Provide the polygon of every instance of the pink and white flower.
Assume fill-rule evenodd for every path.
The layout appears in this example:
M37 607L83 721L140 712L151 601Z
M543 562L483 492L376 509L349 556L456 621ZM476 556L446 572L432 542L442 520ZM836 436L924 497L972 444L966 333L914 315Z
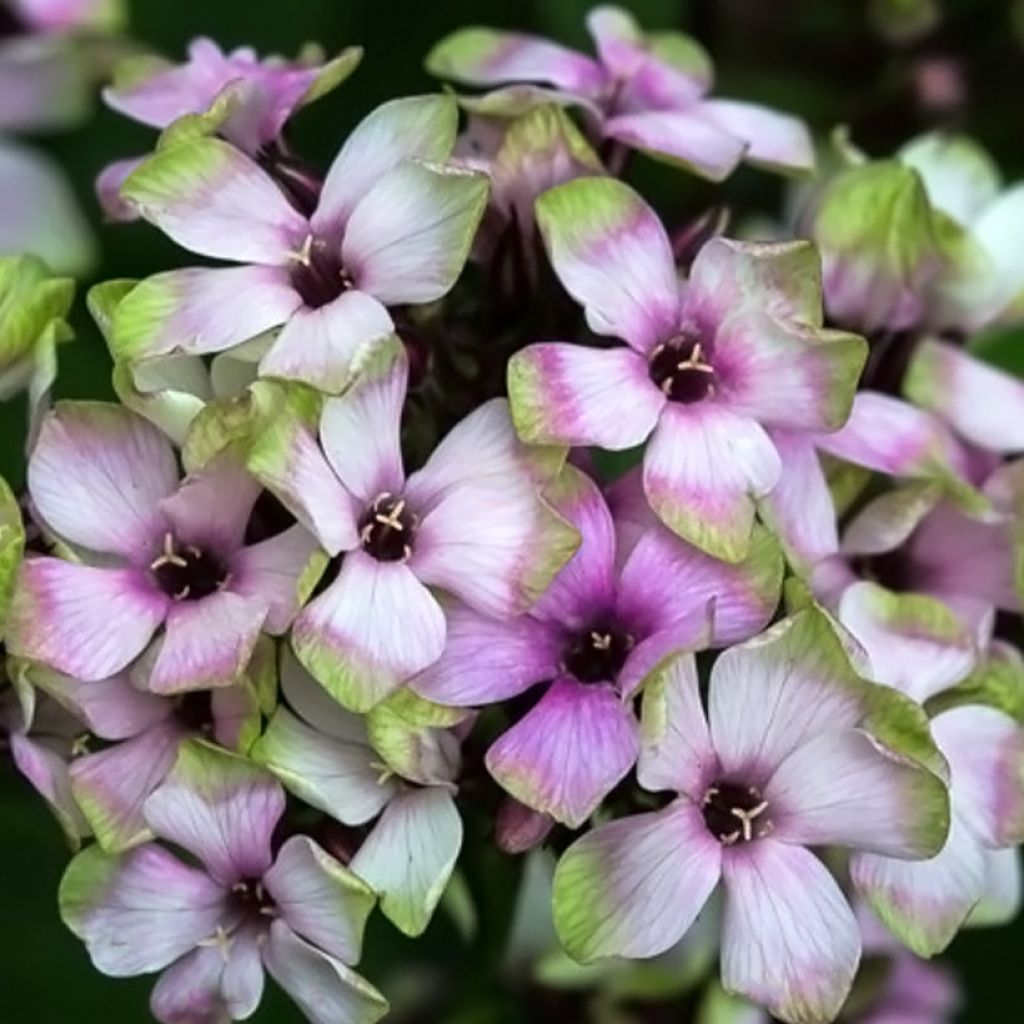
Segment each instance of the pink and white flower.
M304 570L318 552L314 538L299 524L257 544L246 544L245 531L261 486L226 453L180 483L172 444L150 423L119 407L106 403L60 403L44 423L28 468L29 490L38 518L65 546L67 557L31 556L23 563L10 615L8 645L13 652L86 682L108 679L138 660L132 672L152 692L164 694L232 685L246 668L262 630L279 635L287 630L301 602Z
M538 220L553 267L568 292L583 305L589 327L597 334L620 339L624 344L597 348L558 342L535 344L516 354L509 364L508 387L516 429L525 441L628 449L649 440L644 456L644 489L653 510L675 533L716 557L738 562L747 551L757 501L775 488L782 469L779 455L765 428L817 434L838 430L847 418L867 349L862 338L822 328L820 273L816 251L807 243L746 243L714 238L699 251L687 282L679 283L668 236L653 210L630 187L612 179L584 177L547 192L537 203Z
M284 792L275 778L243 760L193 740L183 747L177 764L165 782L146 799L143 814L154 834L195 859L189 864L155 841L115 857L92 845L68 866L60 887L60 910L65 923L84 941L94 965L106 975L122 977L161 972L149 1002L154 1016L164 1024L188 1021L243 1020L260 1005L266 971L281 985L312 1024L373 1024L389 1009L382 995L351 968L359 960L364 923L375 901L371 889L308 837L294 834L277 848L271 840L285 808Z
M687 931L716 887L724 890L721 967L724 987L761 1004L788 1024L822 1024L835 1018L848 992L860 959L861 939L856 917L829 871L808 847L840 846L908 860L932 855L943 844L948 823L948 799L941 779L885 746L863 727L874 690L854 672L838 636L823 615L810 609L785 620L758 637L719 656L710 675L707 719L702 708L693 656L674 658L645 690L639 781L646 790L673 790L680 795L663 810L603 824L574 843L560 861L555 878L555 921L562 942L573 957L585 961L607 956L650 957L668 948Z
M522 804L578 829L635 764L641 739L632 702L648 674L669 655L713 643L719 646L749 638L769 621L778 603L782 566L777 547L766 533L759 532L745 561L736 565L719 562L677 538L649 514L638 536L619 534L601 492L583 473L568 465L546 492L547 499L581 532L581 547L527 615L499 621L457 602L448 607L448 639L441 658L409 683L420 696L449 706L477 706L509 700L537 685L542 691L539 701L489 748L485 761L493 777Z

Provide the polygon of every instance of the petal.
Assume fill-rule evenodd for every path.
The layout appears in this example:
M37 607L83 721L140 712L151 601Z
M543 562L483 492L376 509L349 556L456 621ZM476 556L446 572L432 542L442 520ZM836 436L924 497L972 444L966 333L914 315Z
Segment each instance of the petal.
M356 826L364 824L378 815L394 792L393 786L382 781L379 758L367 742L348 742L327 736L307 725L283 707L278 709L252 751L253 758L273 772L287 788L307 803L347 825Z
M335 394L344 390L356 374L359 360L390 336L395 327L386 309L375 299L361 291L346 291L327 305L315 309L302 308L292 316L259 365L259 375L299 381L324 392Z
M487 202L490 179L483 173L406 162L389 171L357 204L347 224L342 249L343 262L357 287L387 305L433 302L448 293L461 272Z
M804 435L773 431L771 435L782 464L782 473L776 487L760 501L760 510L762 517L782 543L788 561L800 574L806 574L821 561L838 552L837 515L830 490L813 441Z
M362 746L368 746L369 742L365 717L350 712L337 703L301 664L289 646L283 645L280 651L279 675L281 692L288 705L303 722L328 737Z
M349 136L328 172L313 223L318 232L330 234L341 229L359 202L381 178L404 160L415 159L440 162L448 159L454 144L458 119L458 108L454 97L445 95L424 95L398 99L382 104L365 117Z
M1015 919L1020 909L1022 898L1022 883L1021 854L1018 848L986 850L986 879L985 890L980 901L974 907L968 919L967 925L980 927L1007 924Z
M446 790L438 787L426 787L401 794L390 802L380 819L351 862L350 868L379 894L381 910L405 935L416 936L423 932L446 888L461 848L463 833L462 823L451 796Z
M589 325L597 333L622 338L638 351L647 352L670 337L678 326L679 306L678 280L669 239L657 215L634 190L613 178L579 178L544 193L536 203L537 221L553 268L567 291L584 307Z
M595 349L567 343L533 344L513 355L508 368L508 393L517 434L526 442L591 445L609 450L624 450L642 443L652 431L667 400L650 378L644 359L626 347Z
M674 532L710 555L732 562L743 560L749 549L757 499L772 491L781 474L781 460L770 438L756 422L738 415L712 401L689 405L668 403L643 457L643 489L656 515Z
M127 179L122 189L122 197L181 246L201 255L239 262L274 266L284 264L290 252L298 252L309 231L308 222L292 207L276 184L254 161L228 143L213 137L203 137L158 151Z
M1010 716L992 707L980 706L962 706L943 712L932 720L932 730L936 742L949 763L952 782L952 798L958 813L976 836L988 847L1004 847L1016 845L1024 841L1024 733Z
M226 1003L221 987L226 964L224 954L215 946L211 945L194 950L173 963L158 979L150 997L150 1009L155 1019L163 1024L175 1024L180 1021L197 1022L201 1024L220 1024L232 1020L233 1016Z
M405 564L398 562L379 562L359 550L346 555L337 580L302 610L293 627L292 645L301 662L338 702L354 711L366 711L440 657L445 643L445 616L438 603Z
M698 805L717 771L717 757L712 746L707 720L701 702L696 663L693 655L683 654L671 659L647 682L643 694L641 725L641 742L637 772L639 784L649 791L671 790L687 795Z
M174 603L168 612L164 632L158 642L153 665L147 676L147 685L152 692L166 695L233 685L248 665L267 614L267 606L262 602L223 590L197 601L182 601Z
M284 921L275 921L271 927L270 938L263 955L267 971L285 991L311 1024L374 1024L388 1012L389 1007L383 996L359 975L296 936Z
M154 275L137 284L115 308L110 329L110 349L117 359L131 359L175 353L205 354L231 349L286 322L302 305L301 297L291 286L284 271L276 267L242 266L222 268L187 268Z
M752 640L723 652L712 668L708 700L711 735L724 772L728 777L750 778L752 785L763 785L778 765L792 752L817 735L837 733L857 725L865 710L864 684L851 665L841 643L825 615L808 610L784 620Z
M582 826L602 800L631 769L639 752L638 727L632 712L611 687L603 684L583 684L565 676L556 679L536 706L493 743L486 755L487 768L500 785L519 801L575 829Z
M158 546L164 525L157 503L176 488L178 475L173 449L166 437L145 420L111 403L60 403L45 420L28 466L28 483L34 506L50 528L72 543L97 551L113 553L137 560L144 560Z
M298 417L286 410L272 420L252 442L247 461L248 468L320 542L331 556L356 548L359 543L357 524L357 502L342 485L328 463L314 435Z
M594 829L572 844L561 858L554 879L554 919L559 938L571 957L584 963L608 956L638 958L656 956L673 946L694 922L719 880L722 860L720 844L710 835L697 808L686 800L679 800L659 812L628 817Z
M966 136L935 131L919 136L902 146L897 154L900 162L914 168L920 175L932 205L962 225L970 224L999 194L1001 182L999 172L992 160L984 150Z
M720 182L729 177L743 159L748 149L746 141L702 115L699 108L686 110L652 110L624 114L610 118L602 125L605 136L645 152L651 156L682 167L713 182Z
M284 792L274 777L242 758L196 740L188 740L182 746L177 763L165 781L145 802L144 812L147 823L157 836L181 847L199 859L214 878L227 888L242 880L260 879L272 863L271 836L285 808Z
M124 182L145 160L145 156L120 159L105 166L96 178L94 189L105 219L110 222L119 223L131 222L138 217L133 207L121 198L120 189Z
M461 707L498 703L522 692L538 682L552 678L556 673L561 651L561 636L558 630L527 615L502 620L482 615L460 602L446 602L447 638L443 653L437 661L411 680L409 684L418 695L437 703Z
M860 958L861 944L857 922L839 887L820 861L808 850L762 839L745 850L730 851L724 858L723 869L726 896L721 963L723 987L765 1005L772 1014L791 1024L822 1024L835 1019L849 991Z
M163 849L151 843L117 858L104 853L99 846L91 846L74 858L62 878L59 895L61 916L65 924L85 943L95 967L106 975L122 977L158 971L209 938L228 915L223 887L201 871L187 866Z
M507 82L546 82L568 91L591 95L605 85L605 75L597 62L573 50L531 35L473 27L459 30L436 44L427 57L426 65L431 74L473 85L489 85Z
M169 601L148 584L142 574L133 569L104 569L40 556L24 561L8 618L6 641L10 652L39 661L79 680L94 681L105 679L121 671L141 653L164 618Z
M797 431L826 432L838 429L848 419L857 384L867 356L867 346L863 338L853 334L810 328L802 324L787 324L758 311L733 315L721 325L715 336L714 365L721 395L732 411L765 424Z
M119 852L153 837L142 814L143 804L156 787L162 783L175 762L184 733L176 724L168 724L149 729L137 736L96 753L77 758L69 768L75 798L97 839L106 851Z
M257 544L246 547L234 559L231 583L231 591L255 603L264 604L269 610L263 628L274 636L286 632L299 609L302 597L300 590L303 576L318 548L315 538L301 525L295 525L282 533Z
M905 861L865 853L854 856L850 864L851 875L857 890L887 927L906 945L919 955L929 957L943 950L953 938L984 891L986 876L986 860L984 848L960 816L954 812L947 841L939 854L929 860Z
M839 618L866 650L875 680L900 690L920 703L962 681L975 668L978 658L974 637L942 602L924 595L894 593L871 582L858 582L846 588L839 604Z
M731 564L715 559L681 539L658 523L642 532L620 573L616 606L618 616L638 634L671 627L705 613L713 600L712 638L715 646L724 646L747 639L766 626L778 607L784 564L777 543L767 531L755 526L749 551L742 562Z
M229 559L242 546L245 530L261 488L259 482L229 455L222 455L212 460L185 480L175 493L161 502L160 507L176 540L182 545L194 545L214 551L223 559Z
M1024 405L1024 384L1009 374L985 363L968 352L933 338L927 338L916 347L904 381L904 393L909 400L949 422L960 435L979 447L996 452L1015 452L1024 450L1024 430L1018 412Z
M328 954L350 965L359 961L366 920L375 902L374 893L367 885L307 836L295 835L284 842L273 865L264 877L264 883L282 920L298 934Z
M845 846L895 857L914 859L933 855L943 844L948 824L948 797L942 780L884 750L872 737L858 729L815 736L788 755L773 775L764 792L773 825L772 839L803 846Z
M52 749L43 742L38 742L29 735L11 732L7 737L13 762L18 772L24 777L47 804L63 830L66 838L73 849L78 849L82 838L89 835L90 827L75 799L69 778L69 767L67 757L63 752Z
M815 168L814 146L807 125L800 119L760 105L722 99L704 100L699 107L699 114L705 120L747 144L745 159L749 162L772 170L811 171Z
M400 426L408 382L408 359L404 347L395 336L386 343L381 345L361 368L357 379L343 395L325 401L320 423L320 436L325 456L340 481L359 501L369 504L384 492L397 496L403 489L405 477L400 442Z

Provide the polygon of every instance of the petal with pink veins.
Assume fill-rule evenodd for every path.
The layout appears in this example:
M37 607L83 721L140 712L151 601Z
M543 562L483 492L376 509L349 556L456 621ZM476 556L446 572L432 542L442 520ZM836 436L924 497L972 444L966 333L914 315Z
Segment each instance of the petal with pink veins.
M487 769L503 788L522 803L576 829L587 820L607 794L633 768L639 750L638 727L632 711L610 684L580 683L567 675L556 679L537 705L493 743L486 755Z
M814 144L807 126L801 119L760 105L724 99L709 99L703 101L697 109L698 115L709 123L747 143L745 161L774 170L802 172L812 171L815 166Z
M706 828L699 808L682 798L661 811L624 818L594 829L572 844L559 861L554 880L554 921L561 943L574 959L586 962L609 956L637 958L653 957L668 950L686 933L706 904L722 873L722 847Z
M162 1024L177 1024L182 1021L197 1022L201 1024L227 1024L235 1018L226 1001L222 988L223 977L226 965L224 953L213 944L196 949L177 960L160 975L152 991L149 1006L154 1018Z
M68 759L63 753L23 733L11 732L7 738L13 762L18 771L44 800L57 819L72 849L77 849L82 838L89 835L90 827L76 801L70 781Z
M60 402L44 421L28 466L28 489L39 515L51 529L72 543L95 551L118 554L140 563L158 547L164 526L158 503L177 488L178 472L173 450L167 438L141 417L113 404L93 402Z

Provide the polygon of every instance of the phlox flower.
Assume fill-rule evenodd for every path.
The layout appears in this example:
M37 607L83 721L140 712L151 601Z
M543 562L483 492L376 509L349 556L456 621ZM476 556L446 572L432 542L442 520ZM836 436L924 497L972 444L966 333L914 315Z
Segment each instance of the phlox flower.
M337 578L308 604L293 624L292 645L300 660L340 703L355 711L368 710L442 655L446 636L446 612L431 588L453 595L483 613L505 618L523 611L538 598L575 549L576 533L540 498L550 453L534 453L517 441L504 399L490 400L454 427L434 450L424 467L407 476L403 464L399 429L408 380L408 357L394 336L361 365L358 379L344 395L324 401L318 437L296 416L284 414L254 444L249 467L316 536L331 555L344 554Z
M810 170L814 164L813 145L802 121L755 104L706 97L714 77L710 58L693 38L674 32L644 33L627 12L611 5L592 9L586 23L597 49L597 60L536 36L478 28L462 29L438 43L427 58L428 70L437 75L475 86L541 82L554 87L549 91L535 89L539 101L578 102L596 123L598 136L676 163L714 181L724 180L743 159L759 165L786 170Z
M359 47L349 47L328 63L307 59L288 61L276 56L260 59L250 47L242 47L225 54L213 40L199 37L188 46L188 59L178 66L157 58L129 59L113 84L103 90L103 99L110 108L140 123L163 130L185 115L204 115L218 135L253 158L273 159L289 181L294 174L298 188L303 184L297 167L292 167L283 150L281 135L287 121L296 111L341 83L357 66L363 53ZM97 192L108 216L120 220L133 219L138 214L117 195L125 179L146 159L140 156L120 160L106 167L97 180Z
M176 352L204 355L232 348L279 327L259 365L259 374L300 380L329 393L341 391L350 381L355 356L394 330L387 306L434 302L448 291L460 273L486 203L487 181L485 175L445 165L454 143L457 111L452 97L426 96L394 100L373 111L353 131L330 168L314 209L299 210L269 175L250 157L221 139L203 138L162 149L135 171L122 186L122 197L177 242L197 254L240 264L229 268L192 268L159 274L142 282L118 304L110 327L111 348L116 358L144 359Z
M556 927L568 953L584 962L604 956L650 957L670 947L689 929L715 888L722 887L721 970L725 988L761 1004L788 1024L823 1024L834 1019L848 993L861 955L861 939L856 917L829 871L808 847L841 846L904 859L931 856L944 840L948 823L947 795L940 778L889 749L862 727L876 690L856 674L832 625L816 610L806 610L719 656L712 669L705 717L692 655L675 658L645 690L638 781L648 791L674 790L680 796L662 810L602 824L568 848L555 873L554 904Z
M134 414L112 404L60 403L45 421L28 467L28 486L34 508L43 525L68 546L67 557L31 556L23 563L11 610L7 645L15 653L87 682L113 677L146 653L131 671L151 691L165 694L232 684L246 667L262 630L278 635L288 628L300 602L300 579L317 550L315 539L299 524L256 544L246 544L245 530L261 487L226 453L181 482L172 445L156 428Z
M450 727L466 717L464 713L430 706L403 690L362 717L347 711L334 702L286 650L282 660L282 694L288 706L278 708L252 753L297 796L358 833L358 843L347 866L377 892L383 913L408 935L422 934L445 890L461 849L463 828L454 800L461 760L457 736Z
M60 911L67 926L84 941L95 967L114 978L161 972L149 1002L156 1020L167 1023L243 1020L256 1011L262 997L265 970L278 982L312 1024L370 1024L388 1012L385 998L350 967L359 960L364 924L374 902L373 891L308 837L297 834L272 847L272 836L285 808L285 794L276 779L246 761L194 740L184 746L172 774L145 800L143 814L154 835L195 859L189 864L155 841L115 857L94 844L70 863L60 886Z
M633 701L645 678L667 655L712 643L723 645L750 637L767 623L777 606L783 564L771 537L759 531L745 561L734 565L717 561L675 537L650 514L639 535L617 536L616 525L597 486L580 471L568 465L545 495L580 532L582 546L527 615L500 621L458 603L448 606L448 640L440 659L409 683L419 695L449 706L479 706L509 699L539 684L540 701L492 744L485 758L490 773L516 800L571 827L580 827L636 762L640 741Z
M738 562L748 547L756 500L773 490L782 471L779 456L765 427L820 434L838 429L846 420L866 352L863 338L822 328L817 253L809 243L749 243L715 239L701 247L687 281L679 282L668 236L653 210L629 187L613 179L582 178L547 192L537 203L538 220L551 262L563 285L583 307L592 331L619 339L625 344L597 348L558 342L529 345L509 363L508 388L516 428L525 441L627 449L649 440L643 457L644 489L653 510L675 533L716 557Z

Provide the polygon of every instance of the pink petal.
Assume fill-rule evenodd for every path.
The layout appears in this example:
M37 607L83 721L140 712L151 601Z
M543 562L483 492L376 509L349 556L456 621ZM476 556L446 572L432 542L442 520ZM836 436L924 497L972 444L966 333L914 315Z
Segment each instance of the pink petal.
M439 604L405 563L379 562L360 550L346 556L337 580L301 612L293 627L293 646L303 664L339 702L354 711L366 711L441 656L445 640L445 618Z
M363 931L367 917L375 901L373 891L307 836L294 835L284 842L264 880L267 891L274 901L280 918L297 933L328 954L348 964L356 964L360 958Z
M943 819L947 799L941 781L881 749L866 732L851 729L817 736L790 753L774 773L763 792L773 826L772 839L803 846L846 846L895 857L918 858L934 852L931 823Z
M724 987L766 1006L773 1015L797 1024L834 1020L848 993L859 962L861 945L858 923L837 884L819 860L810 851L766 839L744 848L727 851L723 864L726 899L723 925L721 970Z
M160 970L211 937L228 915L224 888L202 871L184 865L176 857L153 843L116 858L104 853L98 846L89 847L72 861L61 882L60 901L62 919L75 934L84 941L94 965L103 973L119 978Z
M656 956L672 947L691 927L720 879L722 863L721 846L706 829L699 809L684 798L659 812L639 815L602 825L577 840L564 854L556 870L554 903L555 925L564 946L573 957L584 962L610 956L637 958Z
M710 604L692 610L689 615L681 616L663 628L642 638L629 652L617 677L617 690L624 699L631 698L646 681L649 675L671 656L683 652L693 652L706 649L710 645L713 620L713 608Z
M147 218L181 246L200 255L232 261L273 266L285 265L291 253L298 252L310 230L307 220L294 209L271 178L256 162L228 143L213 137L204 137L158 151L125 182L121 194Z
M217 1024L234 1019L222 992L222 984L225 967L225 956L215 945L196 949L182 957L165 970L158 979L150 998L150 1009L155 1019L163 1024L177 1024L183 1020L200 1024Z
M815 153L810 133L803 120L760 105L722 99L712 99L701 102L698 115L711 124L744 141L747 145L745 160L772 169L795 171L812 171L815 166Z
M402 345L396 343L380 350L379 357L363 368L354 384L340 397L328 399L324 404L320 425L320 436L325 456L341 483L359 500L367 505L384 492L396 496L401 493L405 480L400 439L401 422L408 381L408 358Z
M7 645L12 652L41 662L79 680L94 681L105 679L121 671L141 653L165 616L169 602L135 569L103 569L42 556L24 562L7 625Z
M668 235L653 209L629 186L610 178L579 178L545 193L536 204L537 221L552 265L564 287L585 309L588 324L596 333L621 338L637 350L646 353L672 336L678 326L679 310L678 279Z
M748 148L746 141L702 115L701 108L682 110L650 110L611 117L603 126L604 135L656 157L675 163L713 182L720 182L729 177L746 155Z
M107 165L96 178L95 191L106 220L113 222L130 222L138 218L138 212L120 197L120 188L124 182L144 160L145 156L122 159Z
M781 475L781 460L769 437L757 423L711 401L686 405L668 402L645 453L643 467L643 487L653 510L670 529L709 554L734 562L740 561L748 551L757 499L771 492Z
M588 819L605 795L628 773L638 754L638 728L631 711L609 685L579 683L568 677L560 677L551 686L538 704L491 746L486 757L487 768L502 787L522 803L576 829Z
M441 657L408 683L420 696L437 703L454 706L478 706L503 701L520 693L537 683L555 677L560 657L562 638L561 631L528 615L499 620L483 615L456 601L446 602L447 640Z
M650 791L671 790L688 796L698 806L718 769L717 757L712 746L707 720L702 707L695 659L690 655L680 655L671 660L645 688L641 724L641 740L637 776L641 786Z
M393 332L394 327L387 310L375 299L361 291L346 291L330 303L319 308L302 308L292 316L260 364L259 375L300 381L327 393L340 393L353 379L357 357L364 355Z
M143 418L112 404L84 403L60 403L43 423L28 469L28 483L33 502L44 521L67 541L95 551L115 553L141 562L159 548L164 523L157 504L177 486L178 472L173 450L167 438Z
M629 348L595 349L564 343L542 343L529 346L515 355L509 365L509 393L517 432L527 442L591 445L609 450L624 450L642 443L653 430L666 399L651 379L645 360Z
M190 741L183 746L176 765L168 777L145 801L144 814L148 825L157 836L184 849L199 859L214 879L227 888L241 880L261 879L272 863L271 837L285 809L284 791L274 777L248 762L196 741Z
M381 1019L388 1012L388 1004L382 995L360 976L301 939L281 920L272 923L269 940L263 954L265 968L285 991L311 1024L337 1024L343 1020L369 1024Z
M148 687L152 692L166 695L232 685L248 665L268 611L267 604L229 591L221 591L199 600L175 602L168 611L164 635L159 640L154 664L147 680Z
M66 756L27 735L12 731L8 737L11 757L18 772L26 779L49 806L64 830L68 841L77 847L82 837L89 836L90 828L77 803L70 784L68 760Z
M301 525L297 524L282 533L257 544L243 548L234 560L231 583L232 592L257 603L265 605L269 609L263 628L272 635L280 635L286 632L299 609L299 581L318 547L314 537Z

